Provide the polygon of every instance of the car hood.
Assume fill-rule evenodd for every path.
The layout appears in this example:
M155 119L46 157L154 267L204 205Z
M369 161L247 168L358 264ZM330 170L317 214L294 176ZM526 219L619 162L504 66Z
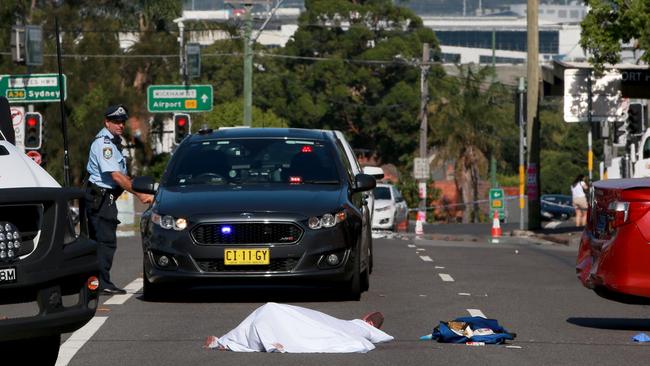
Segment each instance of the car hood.
M376 207L395 206L395 203L391 200L379 199L375 199L375 205Z
M203 186L195 186L160 188L154 207L158 213L180 217L209 216L220 214L243 213L260 213L265 214L282 213L307 217L336 211L341 208L342 187L333 185L301 185L291 186L287 185L215 186L201 185Z

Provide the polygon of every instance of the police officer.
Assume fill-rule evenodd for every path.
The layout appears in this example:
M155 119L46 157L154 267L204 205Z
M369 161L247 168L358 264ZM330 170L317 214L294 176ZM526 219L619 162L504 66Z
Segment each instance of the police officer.
M124 105L114 105L107 108L104 117L104 127L95 137L90 148L89 158L87 166L88 178L85 199L90 237L98 243L98 257L100 264L100 288L104 294L123 294L127 292L113 284L110 279L110 271L116 248L116 230L118 226L116 200L124 190L131 192L143 203L147 204L152 202L154 196L133 191L131 179L127 174L126 163L121 151L122 144L121 139L129 113Z

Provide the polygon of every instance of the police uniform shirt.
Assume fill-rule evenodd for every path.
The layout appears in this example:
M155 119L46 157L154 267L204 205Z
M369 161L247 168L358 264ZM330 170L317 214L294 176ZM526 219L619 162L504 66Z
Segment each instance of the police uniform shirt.
M120 187L112 178L111 173L116 171L126 175L127 171L124 157L113 141L114 137L105 127L96 136L91 146L87 168L89 175L89 182L103 188L114 189Z

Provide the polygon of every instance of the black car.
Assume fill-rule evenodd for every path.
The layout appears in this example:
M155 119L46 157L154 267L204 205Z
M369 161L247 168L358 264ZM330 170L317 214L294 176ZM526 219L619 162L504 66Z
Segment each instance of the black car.
M157 298L166 294L165 289L170 286L185 288L221 285L269 285L282 284L335 287L343 290L348 297L358 300L362 291L368 290L371 261L371 225L369 213L362 192L375 188L375 178L364 174L354 175L343 146L332 131L266 128L233 128L235 129L203 130L187 138L178 146L163 175L152 206L142 215L141 230L144 259L144 298ZM154 192L152 178L142 177L134 180L134 189L144 192Z
M546 194L541 196L541 216L545 219L557 219L566 220L575 214L575 209L572 203L572 196L556 194Z

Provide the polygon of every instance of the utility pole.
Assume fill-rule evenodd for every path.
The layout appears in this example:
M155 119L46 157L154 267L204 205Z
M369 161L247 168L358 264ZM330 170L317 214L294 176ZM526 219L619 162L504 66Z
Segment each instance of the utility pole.
M420 65L421 77L421 94L420 117L419 157L428 163L427 143L428 125L427 111L428 99L428 80L427 78L430 65L429 60L429 43L423 43L422 60ZM421 196L419 204L418 221L422 222L426 222L426 194L422 195ZM426 188L427 178L419 180L419 185L424 184Z
M519 80L519 84L517 92L517 102L519 106L517 120L518 118L519 136L519 198L520 218L519 229L523 231L524 230L525 212L525 171L524 142L525 135L524 128L524 108L525 82L522 76Z
M252 28L252 17L251 13L252 7L252 3L245 3L244 6L246 10L245 14L244 33L244 88L243 92L244 96L244 106L243 110L244 126L250 127L252 123L252 67L253 57L251 40Z
M587 168L589 171L589 185L593 181L594 161L593 138L592 131L595 127L591 124L592 122L592 102L594 98L593 91L591 76L592 76L592 71L589 71L589 76L587 76L587 122L589 125L589 132L587 132L587 145L589 150L587 153Z
M528 83L527 102L527 119L528 171L528 200L529 204L528 215L528 229L536 229L541 226L540 209L540 127L540 122L538 118L539 82L539 40L538 17L538 0L528 0L527 5L527 76Z

